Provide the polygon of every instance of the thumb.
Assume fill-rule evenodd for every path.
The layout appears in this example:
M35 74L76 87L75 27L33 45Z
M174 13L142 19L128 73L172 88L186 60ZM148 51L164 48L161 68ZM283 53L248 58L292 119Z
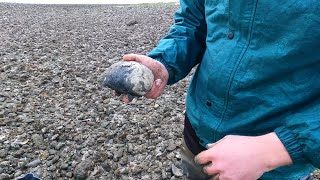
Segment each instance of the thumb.
M123 56L123 60L130 61L132 61L136 60L138 55L134 54L127 54Z

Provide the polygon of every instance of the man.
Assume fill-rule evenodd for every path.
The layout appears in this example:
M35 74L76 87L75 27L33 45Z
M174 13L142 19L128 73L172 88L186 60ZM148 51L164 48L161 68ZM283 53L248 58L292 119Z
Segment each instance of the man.
M207 0L180 0L181 9L175 14L175 23L171 28L169 33L161 40L156 48L147 56L131 54L124 56L124 60L136 61L144 64L152 70L156 79L150 92L146 94L146 98L156 98L161 95L166 85L175 83L184 78L192 68L198 65L187 93L183 155L182 159L189 179L205 179L210 178L223 180L228 179L301 179L320 166L320 32L320 1L313 0L307 1L245 0L241 1L231 0L227 1ZM196 155L195 162L189 159Z

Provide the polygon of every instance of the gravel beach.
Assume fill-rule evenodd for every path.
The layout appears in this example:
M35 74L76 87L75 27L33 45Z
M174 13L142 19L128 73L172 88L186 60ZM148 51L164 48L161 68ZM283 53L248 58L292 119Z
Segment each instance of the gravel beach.
M127 53L147 54L166 33L173 22L173 14L180 6L173 4L113 5L29 5L0 3L0 149L0 180L17 178L30 172L44 179L172 179L184 179L179 168L180 155L178 149L182 139L183 118L186 90L190 80L190 76L176 84L167 88L165 93L156 101L143 98L135 99L131 104L125 104L109 89L102 88L98 83L100 76L108 66L121 60L123 55ZM319 172L314 175L320 178Z

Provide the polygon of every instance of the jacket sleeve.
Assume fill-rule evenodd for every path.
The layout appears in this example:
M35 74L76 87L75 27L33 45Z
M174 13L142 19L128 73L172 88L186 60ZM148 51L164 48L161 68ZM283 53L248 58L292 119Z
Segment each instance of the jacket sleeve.
M289 116L286 120L286 125L276 128L275 132L279 138L286 148L291 157L293 162L302 161L307 161L312 163L316 167L320 168L320 99L318 96L316 101L315 99L312 104L306 105L301 110L294 113Z
M150 57L159 61L164 64L167 69L169 73L169 79L168 84L173 84L184 78L191 70L192 68L200 62L203 55L205 49L206 29L206 25L204 11L204 0L181 0L180 3L181 8L176 12L175 17L175 22L170 29L168 34L162 39L161 39L156 48L155 48L147 55Z

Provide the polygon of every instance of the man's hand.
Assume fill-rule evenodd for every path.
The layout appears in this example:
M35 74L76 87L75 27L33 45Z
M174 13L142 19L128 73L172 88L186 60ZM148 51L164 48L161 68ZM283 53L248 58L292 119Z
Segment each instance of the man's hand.
M135 61L140 63L144 65L150 69L153 73L154 77L154 82L152 87L151 90L144 95L146 98L155 99L160 96L163 92L167 83L169 76L168 72L164 65L161 63L147 56L134 54L128 54L123 56L123 60L128 61ZM123 100L125 103L129 103L131 101L125 96L124 95Z
M281 142L275 133L270 133L265 135L253 137L245 136L240 136L230 135L213 144L208 145L208 150L202 152L196 156L195 161L199 164L204 165L204 172L214 177L214 179L225 180L255 180L261 177L264 173L281 166L292 164L290 156Z

